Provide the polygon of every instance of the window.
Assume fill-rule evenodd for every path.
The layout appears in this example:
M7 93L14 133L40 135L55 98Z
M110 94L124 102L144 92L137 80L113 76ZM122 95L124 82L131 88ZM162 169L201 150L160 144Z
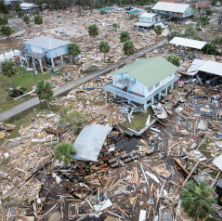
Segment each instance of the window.
M160 84L160 82L159 82L155 84L156 89Z
M153 90L153 86L148 88L148 92L151 92Z

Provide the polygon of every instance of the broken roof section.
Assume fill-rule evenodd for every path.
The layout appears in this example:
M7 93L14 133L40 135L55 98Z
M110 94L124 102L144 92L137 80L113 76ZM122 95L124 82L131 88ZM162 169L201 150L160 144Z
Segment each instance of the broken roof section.
M42 37L35 38L31 40L29 40L23 43L30 45L42 48L49 50L70 44L70 42L57 39L49 37L41 36Z
M199 71L204 72L206 73L215 75L222 76L222 63L212 61L208 60L210 61L205 60L195 59L192 63L188 70L186 74L192 76L198 73Z
M195 40L193 40L185 38L178 37L174 37L170 42L170 44L178 45L187 47L197 49L202 49L207 43L207 42Z
M147 58L141 59L116 71L111 73L112 74L118 74L127 73L148 87L150 87L154 85L170 75L176 72L178 69L177 67L162 57L154 57L150 58Z
M76 140L74 144L75 149L76 147L77 152L74 156L75 161L76 160L91 161L97 161L97 159L107 135L112 129L108 124L104 126L102 125L97 124L93 124L91 125L87 125L85 126Z

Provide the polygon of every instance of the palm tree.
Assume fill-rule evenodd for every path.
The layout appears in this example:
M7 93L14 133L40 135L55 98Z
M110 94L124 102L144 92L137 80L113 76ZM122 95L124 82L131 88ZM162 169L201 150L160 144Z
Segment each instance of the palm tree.
M107 54L110 50L110 44L109 46L108 42L103 41L101 42L100 43L99 48L101 53L104 53L104 63L105 61L106 52Z
M200 36L196 36L192 38L194 39L193 40L203 41L203 38L199 37Z
M11 61L4 60L6 61L2 62L1 66L3 75L8 76L6 77L10 77L12 78L14 90L16 90L16 87L13 76L16 74L16 69L15 71L14 66L15 64Z
M119 29L120 27L117 23L113 23L112 26L116 33L118 27Z
M147 9L146 9L148 13L152 13L153 11L152 7L147 7Z
M130 35L128 31L123 31L122 33L121 31L120 40L121 42L125 42L129 40L130 40Z
M99 34L98 29L98 27L94 24L93 24L89 26L88 29L89 36L94 37L98 35Z
M178 67L180 66L180 58L176 55L172 54L167 57L167 61L171 62L173 64Z
M216 201L214 197L213 198L214 189L211 187L207 185L206 181L200 181L199 184L196 184L192 181L187 183L186 188L187 186L187 189L182 191L182 208L183 206L185 212L196 221L197 220L205 220L208 216L209 215L213 213L213 211L212 204L217 202Z
M73 154L75 154L77 152L75 148L72 144L67 142L65 142L58 144L55 148L55 159L57 159L61 162L63 159L64 163L70 163L73 158Z
M36 91L35 91L39 99L41 107L42 107L42 105L41 100L45 99L46 100L48 109L50 110L49 101L53 96L52 84L51 86L50 82L45 81L41 80L42 81L37 82Z
M73 57L74 55L75 58L75 62L76 60L76 58L81 52L79 45L76 43L71 43L69 46L69 54ZM73 63L73 58L72 61Z
M161 26L159 25L158 25L154 28L154 32L155 32L157 36L162 34L163 30Z
M134 54L135 52L135 48L133 42L128 40L128 41L125 42L123 46L123 50L125 55L130 56ZM131 61L131 56L130 58L130 63Z

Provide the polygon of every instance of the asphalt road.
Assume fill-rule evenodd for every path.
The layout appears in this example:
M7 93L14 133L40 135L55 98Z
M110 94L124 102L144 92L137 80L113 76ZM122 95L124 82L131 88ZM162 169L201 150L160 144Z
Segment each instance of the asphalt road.
M15 24L13 23L17 20L15 19L9 19L8 21L8 25L13 27L17 29L18 31L15 33L11 35L10 34L10 38L22 36L25 32L26 34L26 30L22 27ZM6 39L8 37L1 37L0 40Z
M140 57L147 53L152 51L167 44L167 39L164 39L164 40L156 44L149 47L144 48L140 50L133 55L132 54L132 58L128 57L119 61L116 63L112 64L105 68L91 72L91 73L87 74L83 77L73 81L61 86L57 89L54 92L54 96L57 96L62 94L81 84L86 82L89 81L94 78L95 75L102 75L112 71L117 68L125 64L126 62ZM7 110L0 112L0 122L10 118L27 110L39 104L39 100L38 97L34 97Z

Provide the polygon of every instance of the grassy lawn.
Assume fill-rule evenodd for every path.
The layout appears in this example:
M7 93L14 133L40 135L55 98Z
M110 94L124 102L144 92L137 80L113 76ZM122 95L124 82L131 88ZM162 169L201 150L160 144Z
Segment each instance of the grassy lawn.
M180 31L184 30L189 27L192 27L196 24L191 23L189 24L184 24L186 25L182 24L174 25L172 23L172 31L175 31L182 32Z
M91 66L93 67L90 67L84 71L84 73L88 73L94 71L98 69L99 68L95 66Z
M131 118L131 123L128 121L125 122L120 125L123 129L125 129L130 128L136 131L137 131L137 128L140 128L140 130L145 127L146 122L148 117L148 113L149 114L153 115L153 112L151 108L149 108L147 113L135 113L131 116L133 116L133 118ZM152 116L151 118L151 122L153 120Z
M4 76L1 72L0 74L1 78L0 85L0 92L1 96L0 105L0 111L6 110L26 100L26 98L20 98L19 100L15 101L14 98L10 97L7 89L10 87L13 87L13 84L12 79L6 76ZM32 90L32 86L36 85L35 84L34 76L32 71L25 71L27 70L21 67L17 67L16 69L18 73L14 76L16 87L23 87L27 88L27 92ZM50 78L51 75L50 74L46 74L38 73L36 76L37 81L40 80L45 80L49 78Z

